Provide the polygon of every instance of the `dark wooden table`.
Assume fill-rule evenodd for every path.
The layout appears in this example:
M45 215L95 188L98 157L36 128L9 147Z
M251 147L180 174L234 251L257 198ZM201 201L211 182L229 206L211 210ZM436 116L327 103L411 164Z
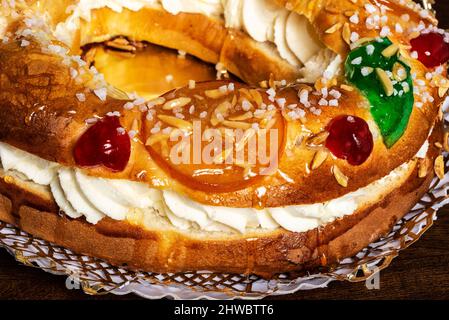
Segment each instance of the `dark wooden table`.
M332 282L328 288L309 291L302 291L291 295L275 298L279 299L449 299L449 206L439 211L439 218L431 229L414 245L401 253L388 268L380 273L380 290L368 290L364 283ZM65 277L52 275L39 270L18 264L5 250L0 249L0 299L61 299L65 300L78 299L92 300L103 299L114 299L125 300L138 298L132 295L121 297L112 295L102 296L88 296L77 290L67 290L65 284ZM436 6L440 14L440 21L445 28L449 28L449 0L437 0Z

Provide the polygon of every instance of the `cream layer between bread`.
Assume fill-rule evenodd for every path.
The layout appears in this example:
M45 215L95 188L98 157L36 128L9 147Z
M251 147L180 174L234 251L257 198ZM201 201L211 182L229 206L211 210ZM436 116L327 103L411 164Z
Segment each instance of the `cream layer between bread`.
M378 201L383 198L393 189L404 183L415 167L413 160L403 164L384 177L360 189L324 203L267 208L261 210L253 208L235 208L204 205L174 191L150 188L147 184L125 180L107 179L85 175L81 169L65 167L53 162L48 161L4 143L0 143L0 162L5 173L18 174L21 179L47 187L61 211L71 218L80 218L84 216L89 223L95 224L105 217L109 217L115 220L130 220L136 223L136 218L144 227L151 228L155 216L162 218L175 228L186 231L200 230L210 232L246 233L256 230L273 230L281 228L294 232L304 232L324 225L344 216L352 214L358 210ZM425 158L429 145L427 141L415 157Z

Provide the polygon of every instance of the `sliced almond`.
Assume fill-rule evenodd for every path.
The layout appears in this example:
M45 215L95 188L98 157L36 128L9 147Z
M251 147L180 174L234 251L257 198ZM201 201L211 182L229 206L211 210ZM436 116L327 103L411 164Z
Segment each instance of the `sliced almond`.
M129 97L127 93L111 85L107 86L107 95L118 100L129 100Z
M376 39L374 38L366 37L362 37L364 38L361 38L355 42L351 44L351 49L357 48L358 47L368 42L370 42Z
M250 92L251 95L254 101L256 102L257 106L261 106L263 102L263 99L259 91L255 89L251 89Z
M385 71L386 70L384 70L380 68L376 68L376 73L383 87L384 91L387 96L392 96L394 92L394 88L391 80Z
M115 40L105 42L106 46L123 51L134 52L136 51L136 47L130 44L130 42L124 38L116 38Z
M247 120L253 118L253 113L250 111L240 114L228 117L229 120L234 121L242 121Z
M346 91L350 92L354 91L354 87L347 85L344 84L340 85L340 88Z
M343 174L341 170L335 165L332 168L332 172L336 180L341 186L346 187L348 186L348 182L349 178Z
M325 131L323 131L319 133L312 136L307 139L306 144L310 146L320 146L324 144L329 135L329 132Z
M156 98L152 100L148 101L147 105L148 104L150 106L155 106L160 105L164 103L165 103L166 99L162 97L157 97L159 98Z
M238 101L237 96L235 95L233 95L233 97L231 101L231 106L234 107L235 107Z
M443 179L445 174L444 159L442 155L440 155L435 159L434 168L435 173L439 179Z
M350 37L351 39L351 31L349 23L346 22L343 26L342 37L345 42L349 45L351 44Z
M446 94L448 92L449 88L441 87L439 88L438 89L438 94L440 98L443 98Z
M240 88L239 91L240 95L239 100L240 104L242 100L245 99L251 101L253 98L249 90L245 88Z
M268 88L268 84L267 80L263 80L265 81L261 81L259 84L260 87L263 88Z
M227 95L228 95L228 90L213 89L211 90L206 90L205 93L206 96L213 99L218 99L223 97Z
M449 152L449 131L447 132L445 132L444 136L443 147L446 152Z
M395 55L399 50L399 46L397 44L393 44L383 50L381 54L385 57L388 58L389 58Z
M313 158L311 165L311 169L314 170L318 168L324 163L328 156L328 152L324 150L320 150L316 152Z
M433 84L438 87L449 88L449 80L445 77L441 75L435 75L432 80Z
M275 118L273 118L269 120L267 119L263 119L261 123L261 127L267 130L271 129L276 123L277 119Z
M231 121L225 120L221 122L223 123L222 124L230 128L239 129L247 129L251 128L251 124L246 122L236 121Z
M166 102L163 106L163 110L171 110L175 108L180 108L185 106L191 102L191 98L185 97L181 97L179 98L173 99Z
M338 22L339 23L336 23L330 27L325 31L326 34L330 34L334 33L339 30L342 26L342 23Z
M180 129L189 130L189 131L192 130L193 126L192 123L176 117L173 116L161 115L156 116L162 121L165 123Z
M436 148L437 147L439 149L443 149L443 145L439 142L435 142L434 144Z
M227 101L224 101L217 106L212 114L210 121L213 126L215 126L222 122L229 111L229 110L231 107L231 103ZM218 116L219 114L222 115L223 119L219 119Z
M150 146L152 146L161 142L162 141L169 139L169 135L164 134L160 133L156 133L158 134L152 134L147 140L145 144L145 145Z
M423 158L425 159L419 159L418 164L418 176L419 178L423 178L427 176L429 169L430 164L430 160L427 158Z
M400 81L404 81L407 77L407 72L404 66L400 63L396 62L393 66L393 75L394 79L400 82Z

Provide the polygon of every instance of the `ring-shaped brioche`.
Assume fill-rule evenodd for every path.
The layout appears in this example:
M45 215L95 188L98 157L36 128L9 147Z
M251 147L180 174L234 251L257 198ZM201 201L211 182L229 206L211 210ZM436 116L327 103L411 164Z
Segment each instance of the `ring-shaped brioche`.
M80 167L74 159L74 146L93 123L87 120L119 112L121 126L128 132L133 131L130 159L123 170L113 171L101 165L82 169L89 176L111 179L123 179L147 183L149 187L173 190L203 205L243 208L278 207L323 203L358 190L386 176L405 163L409 165L405 178L373 202L362 205L352 214L305 232L292 232L279 228L273 231L254 230L243 234L179 230L165 227L144 228L129 221L119 221L106 217L94 225L82 220L58 215L59 209L48 190L2 170L0 219L17 225L27 232L75 250L139 269L164 272L206 269L221 272L255 273L267 276L281 272L292 272L333 263L358 251L387 232L422 196L434 175L433 164L442 150L441 110L444 98L435 80L446 77L446 70L434 73L411 55L409 43L421 24L434 29L435 19L419 10L408 1L383 1L381 9L375 1L324 0L306 1L269 0L307 18L324 48L340 58L340 70L344 68L344 62L356 45L348 39L348 29L360 39L378 37L388 28L388 39L397 46L402 60L412 69L414 85L419 81L421 92L415 92L415 102L403 135L391 146L386 145L370 111L370 103L362 92L348 82L343 70L328 79L325 75L308 84L295 81L304 71L281 58L272 46L255 41L243 31L226 27L220 19L197 13L181 13L174 15L160 8L145 7L135 11L124 9L120 12L105 7L92 10L90 20L82 20L70 43L63 43L52 32L70 16L65 9L75 1L20 1L15 8L2 8L4 20L0 34L5 38L0 47L0 141L43 159L69 167ZM148 109L126 108L139 98L131 99L107 85L95 71L71 59L89 44L112 40L120 36L135 42L148 42L186 52L206 62L220 65L243 81L231 80L199 83L164 94L164 103L186 97L192 105L213 111L223 103L250 94L256 103L273 104L277 128L282 131L277 169L270 174L247 180L238 180L232 173L227 183L210 181L206 183L179 173L180 168L157 160L162 150L148 147L147 140L156 133L150 130L156 121L148 119ZM373 135L373 150L362 165L351 165L345 160L329 155L323 163L310 170L318 151L307 142L327 130L331 120L346 114L366 120ZM385 12L384 28L369 28L364 22L372 16L371 8ZM201 118L198 111L183 114L184 121L200 120L206 126L211 117ZM320 104L330 92L338 93L338 107ZM298 106L307 111L306 117L293 118L287 106ZM170 114L162 103L151 106L155 111L152 118ZM428 145L424 157L415 158L424 145ZM300 93L305 90L309 93L306 107ZM75 77L73 72L83 70L85 77ZM45 23L30 20L37 16L44 17ZM360 23L350 23L355 12ZM264 191L263 200L258 194L262 187ZM433 98L422 100L423 94ZM339 180L339 173L347 183ZM320 112L309 112L312 107Z

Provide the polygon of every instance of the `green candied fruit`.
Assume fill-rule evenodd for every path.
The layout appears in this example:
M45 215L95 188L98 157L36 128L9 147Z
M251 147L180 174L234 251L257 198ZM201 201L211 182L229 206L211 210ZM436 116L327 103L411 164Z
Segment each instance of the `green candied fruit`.
M399 140L406 130L414 104L413 83L410 71L410 67L401 60L399 54L388 38L381 38L365 44L351 51L345 63L346 76L349 82L356 86L364 95L368 100L371 106L371 113L381 132L385 144L389 149Z

